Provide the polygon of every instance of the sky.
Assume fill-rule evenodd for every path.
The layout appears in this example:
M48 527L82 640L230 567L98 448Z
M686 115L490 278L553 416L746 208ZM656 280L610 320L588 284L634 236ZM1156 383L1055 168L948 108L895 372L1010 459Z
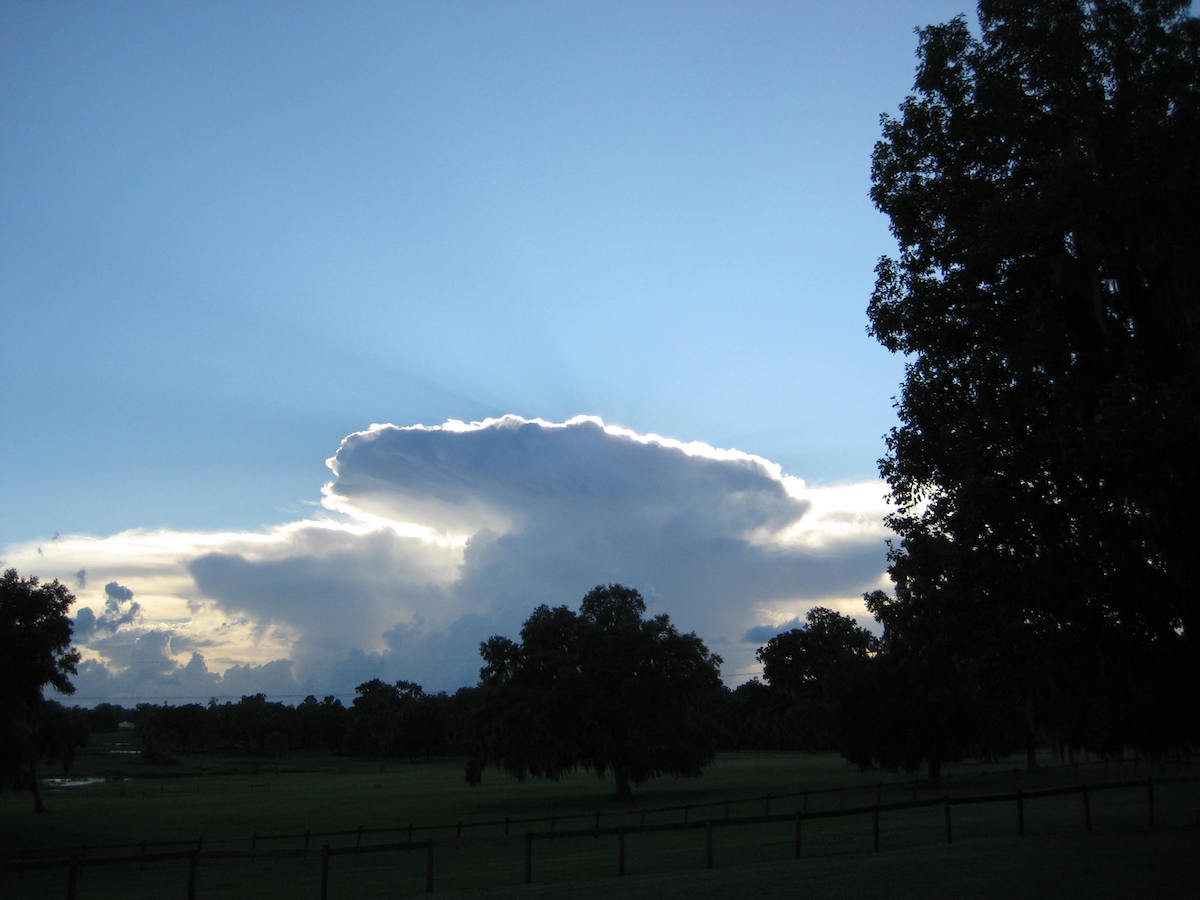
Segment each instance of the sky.
M861 594L885 586L884 486L876 473L904 368L865 333L876 260L896 246L867 193L880 113L895 112L913 82L917 28L971 10L962 2L518 2L120 2L4 3L0 13L0 305L3 313L0 565L68 584L77 595L78 701L340 694L373 676L450 690L477 680L481 639L515 632L538 603L575 605L596 583L626 583L724 657L728 685L755 674L754 649L817 604L868 620Z

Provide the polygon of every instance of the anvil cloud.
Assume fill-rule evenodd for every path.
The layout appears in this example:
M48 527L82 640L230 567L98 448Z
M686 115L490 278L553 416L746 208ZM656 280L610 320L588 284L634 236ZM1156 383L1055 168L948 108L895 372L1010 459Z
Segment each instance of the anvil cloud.
M475 682L478 642L495 633L512 634L538 603L574 605L594 584L618 582L641 589L654 612L667 612L682 630L694 630L725 658L730 684L747 677L758 637L820 603L861 616L861 594L880 586L884 564L884 486L877 482L814 489L757 455L628 431L585 416L558 423L507 416L473 423L451 421L437 427L376 425L346 437L328 464L333 478L323 489L322 511L311 518L257 531L224 533L126 532L102 538L70 535L45 543L6 547L5 564L77 585L77 638L86 660L77 680L81 700L235 696L256 690L284 697L331 693L347 696L366 678L407 679L441 690Z

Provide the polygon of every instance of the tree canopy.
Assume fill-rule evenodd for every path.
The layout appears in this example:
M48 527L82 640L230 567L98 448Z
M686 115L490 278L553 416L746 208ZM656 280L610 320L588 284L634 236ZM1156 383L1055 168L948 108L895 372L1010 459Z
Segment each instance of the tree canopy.
M8 569L0 579L0 779L12 786L32 790L36 810L44 809L37 787L36 765L40 752L38 731L44 709L43 688L48 685L65 694L73 693L74 688L68 676L75 674L79 655L71 646L72 623L67 613L75 597L57 580L43 585L35 575L23 579L15 569Z
M877 647L877 638L849 617L824 607L815 607L807 612L804 625L776 635L756 651L756 657L763 666L763 677L768 683L776 703L781 728L788 737L786 745L809 750L836 750L841 743L841 719L842 688L846 681L853 678L856 665L866 661Z
M565 606L536 608L523 625L519 643L497 635L483 643L476 749L468 766L468 780L477 781L484 765L491 761L519 778L529 775L553 778L580 767L614 775L618 797L629 797L632 785L658 774L696 776L713 759L717 734L707 719L722 692L719 670L720 661L694 633L679 633L665 614L644 619L646 604L638 591L615 584L596 587L583 598L578 614Z
M1189 524L1200 489L1194 455L1200 439L1200 270L1193 258L1199 242L1200 26L1181 0L1052 0L1037 4L982 0L977 34L962 17L920 30L916 82L898 117L886 117L873 158L873 200L890 219L900 253L881 259L869 309L870 331L884 346L907 357L906 374L882 469L898 511L889 520L900 539L889 557L897 598L884 605L885 648L921 652L930 668L961 673L995 663L988 679L1005 676L1032 729L1051 718L1061 731L1102 691L1108 708L1154 710L1155 726L1108 740L1195 740L1196 719L1178 685L1194 683L1198 624ZM930 638L932 622L956 644Z

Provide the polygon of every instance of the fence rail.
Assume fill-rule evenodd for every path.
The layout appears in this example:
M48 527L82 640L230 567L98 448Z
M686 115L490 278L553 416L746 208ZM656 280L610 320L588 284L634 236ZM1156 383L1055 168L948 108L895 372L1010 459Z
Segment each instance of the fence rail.
M1018 788L1011 792L958 796L945 795L939 798L873 804L841 809L716 819L692 822L613 827L554 832L530 832L526 834L525 855L525 882L533 882L533 846L535 842L590 836L618 836L616 874L625 875L625 841L628 836L655 832L705 829L707 867L713 868L713 829L773 823L794 823L794 858L801 859L803 849L803 824L808 821L871 815L872 821L872 842L874 851L879 852L881 843L881 814L943 806L946 843L953 843L951 807L1012 802L1016 803L1018 835L1025 837L1024 803L1029 800L1077 794L1081 796L1085 830L1092 830L1090 797L1093 792L1143 787L1146 791L1147 827L1154 829L1156 821L1154 786L1200 781L1199 776L1176 776L1157 779L1153 778L1026 789Z
M759 798L657 808L656 813L684 813L682 821L644 823L646 810L635 810L639 823L602 824L601 814L518 818L448 825L365 828L253 835L249 839L177 840L59 848L56 857L29 854L0 862L0 873L21 874L40 870L67 869L67 900L74 900L79 872L84 868L188 861L188 900L197 897L198 869L203 862L303 859L319 854L321 861L321 898L327 897L330 857L425 850L425 891L433 891L435 839L412 841L413 831L454 833L454 848L464 844L463 828L504 827L503 834L484 835L465 841L474 844L506 842L514 825L549 823L550 829L524 831L524 881L534 881L535 844L587 837L616 837L616 874L626 874L626 840L640 835L671 832L703 832L705 865L714 866L714 831L767 824L792 824L795 859L804 855L804 824L817 820L870 816L872 849L881 849L882 817L909 810L942 807L945 843L954 843L952 807L1007 803L1015 804L1017 833L1025 836L1026 804L1046 798L1079 795L1084 829L1092 830L1091 796L1102 791L1144 789L1147 827L1156 827L1156 787L1200 781L1200 776L1185 775L1092 783L1019 787L1011 791L956 795L945 790L938 796L884 802L882 785L869 787L876 792L874 802L824 809L808 809L807 796L840 790L768 794ZM771 801L803 796L805 802L792 812L769 812ZM763 814L730 816L728 804L763 803ZM364 842L364 837L407 832L409 840L378 843ZM302 840L302 846L283 848L261 847L259 841ZM313 840L354 837L353 845L333 846L326 841L314 849ZM725 807L720 817L692 818L695 810ZM559 828L559 823L589 819L591 827ZM249 847L233 848L226 845L240 842Z
M599 811L471 821L459 821L431 825L408 823L400 825L316 831L310 830L273 834L254 834L238 837L204 837L119 843L62 845L40 848L25 847L16 853L0 854L0 872L8 861L27 861L33 858L91 857L98 853L136 848L143 853L157 847L190 847L202 850L206 847L241 844L256 852L261 842L302 841L307 850L314 841L354 837L356 846L363 846L363 837L404 834L406 842L413 843L415 835L453 834L457 842L469 831L501 830L506 837L523 826L548 826L551 832L559 832L559 826L586 820L593 821L593 829L599 828L602 817L620 815L622 822L633 817L639 826L646 824L648 817L681 814L685 823L709 810L721 809L723 819L730 820L732 808L761 805L764 815L770 815L771 805L799 799L804 810L809 811L810 802L837 796L839 811L846 808L847 797L874 792L877 803L885 792L911 791L915 798L921 793L954 791L956 781L949 774L941 782L907 779L869 784L773 792L752 796L637 809L605 814ZM1082 770L1116 767L1119 772L1130 767L1140 771L1142 761L1096 760L1056 767L1048 766L1033 771L1043 779L1066 768L1077 775ZM958 779L968 783L995 777L1011 777L1016 770L985 773ZM1047 788L1026 788L1026 797ZM1158 771L1166 771L1160 762Z

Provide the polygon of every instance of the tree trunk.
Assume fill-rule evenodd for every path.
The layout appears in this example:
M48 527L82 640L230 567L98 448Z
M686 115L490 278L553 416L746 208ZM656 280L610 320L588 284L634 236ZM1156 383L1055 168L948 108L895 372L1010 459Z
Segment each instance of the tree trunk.
M45 807L41 797L38 781L36 762L35 757L30 757L29 764L29 788L33 796L35 813L40 814L45 812Z
M628 800L632 798L631 786L628 772L626 768L622 766L615 766L614 772L616 783L616 799L621 800Z
M1025 703L1024 712L1026 739L1026 754L1027 768L1030 772L1037 768L1037 732L1033 702L1031 698L1027 698Z
M940 756L935 755L930 757L928 761L928 771L927 775L930 782L936 782L941 780L942 761Z

